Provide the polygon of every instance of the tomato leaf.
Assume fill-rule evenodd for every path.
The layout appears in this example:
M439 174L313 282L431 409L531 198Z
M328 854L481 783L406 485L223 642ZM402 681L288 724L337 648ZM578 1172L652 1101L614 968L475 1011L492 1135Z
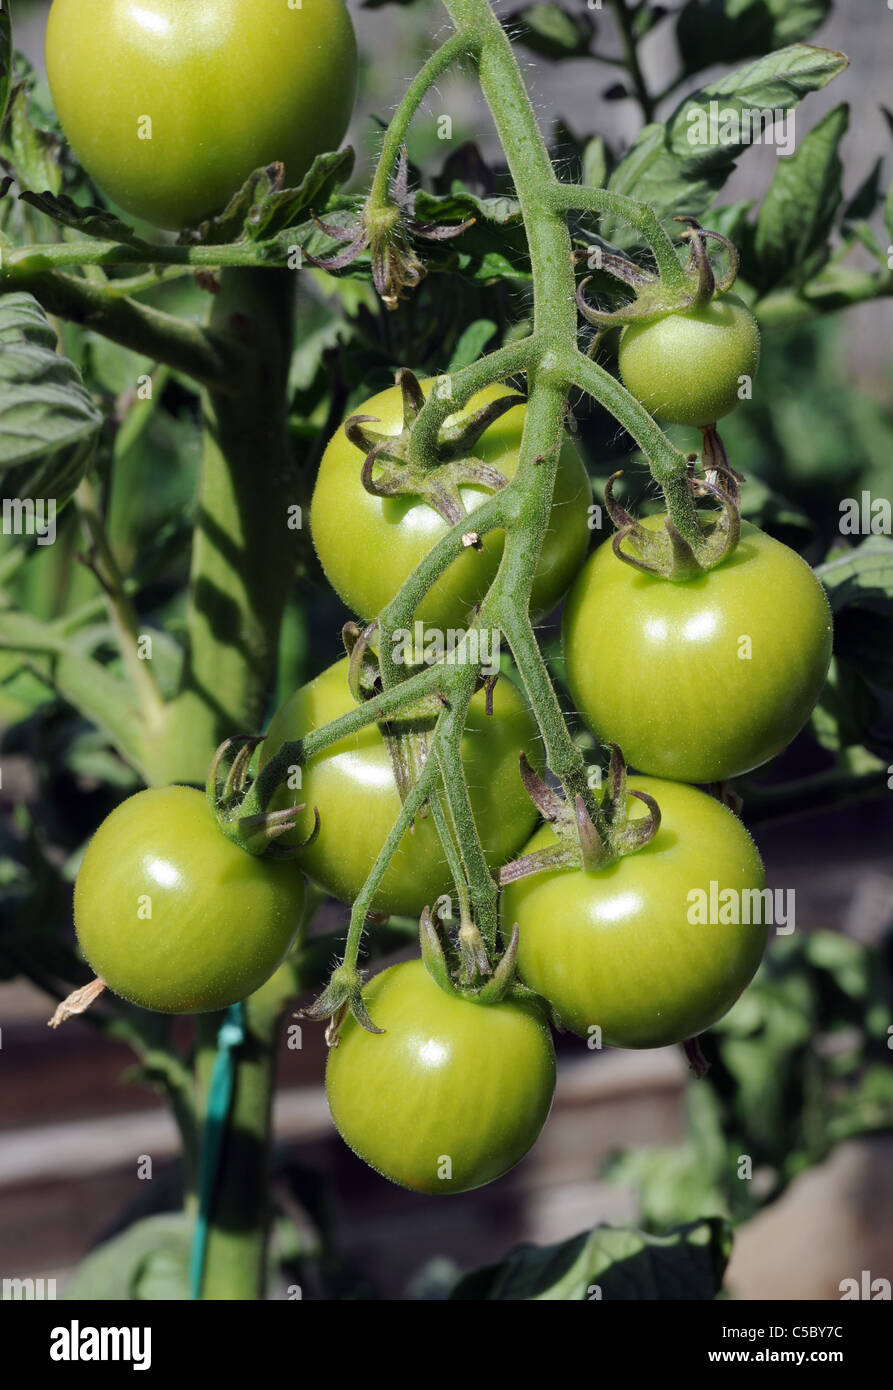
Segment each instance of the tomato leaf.
M882 713L877 697L859 671L848 663L833 659L819 702L811 716L811 727L820 745L835 753L845 749L863 748L876 742L875 733L879 726Z
M802 509L772 489L758 477L754 476L746 480L741 489L741 514L744 519L796 549L801 550L815 537L816 526Z
M502 22L514 40L534 52L549 59L578 58L588 55L596 27L587 12L571 15L557 4L535 3L513 12L503 18Z
M458 371L476 361L482 354L487 344L496 332L498 326L493 320L479 319L470 324L462 334L455 348L447 368L447 373Z
M854 550L835 555L817 571L825 586L835 615L835 654L839 662L846 662L864 684L863 672L870 672L871 682L893 691L893 540L883 534L868 535Z
M1 129L6 116L9 100L12 80L13 58L11 20L8 8L0 8L0 127Z
M762 292L788 281L802 285L820 270L828 258L828 237L842 199L842 166L838 148L849 123L849 108L842 104L832 109L802 140L795 153L779 160L774 178L760 208L753 241L755 261L749 265L749 278L754 279Z
M167 1300L186 1301L190 1300L189 1270L192 1230L190 1221L181 1212L150 1216L135 1223L102 1244L82 1261L69 1282L63 1297L70 1300Z
M886 534L867 535L859 546L842 551L836 549L825 563L817 567L816 572L828 592L830 602L836 614L849 605L869 607L882 612L893 611L893 541Z
M847 204L843 216L844 222L856 222L871 216L875 209L880 197L880 178L883 166L883 156L878 156L873 166Z
M587 142L582 157L582 182L585 187L594 188L604 187L608 176L608 168L607 155L605 144L601 137L596 136Z
M710 1212L745 1220L780 1195L789 1182L811 1164L818 1163L844 1138L883 1131L893 1125L893 1073L888 1066L887 1029L892 1017L889 988L878 950L832 932L816 931L778 939L766 957L755 980L728 1015L699 1039L710 1069L703 1079L689 1082L686 1104L686 1140L681 1144L625 1151L611 1160L603 1175L636 1191L648 1229L660 1229ZM741 1170L742 1156L752 1163L746 1175ZM889 898L879 906L889 913Z
M847 59L838 52L797 44L770 54L702 88L682 100L665 124L648 124L613 173L608 185L611 190L651 203L664 220L680 215L701 216L709 209L742 152L758 139L779 138L773 125L763 129L762 113L785 117L808 92L820 90L847 66ZM604 235L621 248L636 244L636 235L616 219L604 218L600 227Z
M731 1230L721 1219L706 1219L681 1226L659 1237L636 1230L598 1226L571 1239L552 1246L521 1245L501 1263L466 1275L453 1290L451 1298L459 1300L617 1301L622 1300L713 1300L719 1292L731 1249Z
M196 229L183 234L180 240L192 244L227 244L239 241L267 241L278 238L273 258L279 258L283 253L282 241L287 239L287 232L306 222L311 211L322 214L333 192L349 178L354 164L354 151L349 148L317 156L299 185L293 188L282 187L282 165L273 165L255 170L220 214L205 221Z
M893 241L893 184L892 182L884 204L884 215L885 227L888 235Z
M826 18L831 8L831 0L688 0L677 18L676 35L680 56L686 73L694 73L718 63L731 63L801 41L817 30Z
M500 226L519 225L522 221L520 205L517 199L506 195L485 197L480 197L469 191L457 189L448 194L440 195L421 190L416 194L413 208L415 217L421 222L439 224L464 221L471 217L494 223Z
M58 135L41 127L38 123L40 113L36 110L27 82L22 82L14 88L9 102L7 123L2 144L3 160L22 190L42 189L56 195L61 187L62 173L58 160L61 143Z
M57 509L70 497L84 473L103 418L86 389L74 364L56 350L56 335L37 300L27 293L14 293L0 299L0 472L5 498L53 500Z
M114 242L146 253L147 262L152 262L156 248L142 238L126 223L107 210L94 205L82 206L65 194L56 194L49 191L42 193L26 191L21 194L21 200L58 223L77 231L86 236Z

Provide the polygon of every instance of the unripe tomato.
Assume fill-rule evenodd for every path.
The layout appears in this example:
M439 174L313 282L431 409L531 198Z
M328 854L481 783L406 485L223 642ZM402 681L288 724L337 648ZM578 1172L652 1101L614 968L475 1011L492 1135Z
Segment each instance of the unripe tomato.
M724 1015L754 975L766 944L768 915L759 895L766 882L760 857L746 829L724 805L695 788L655 779L631 779L630 786L648 792L658 802L663 820L655 837L644 848L600 870L560 869L538 873L507 885L501 903L502 933L507 939L516 923L519 929L518 971L525 982L549 1001L572 1032L608 1045L627 1048L660 1047L693 1038ZM555 842L549 826L541 828L527 846L527 853ZM647 814L644 805L631 802L633 817ZM711 883L719 910L713 913ZM740 924L727 920L736 909ZM746 902L748 916L757 922L744 924Z
M307 838L314 824L313 809L319 809L320 833L298 856L302 868L331 895L349 902L356 898L400 811L401 802L388 751L378 726L373 724L323 750L300 769L300 785L282 787L273 804L277 806L305 804L297 827L285 843ZM487 716L485 692L481 691L472 700L462 742L462 754L472 807L487 857L493 869L513 857L536 823L536 812L523 787L519 772L519 754L523 748L533 766L543 765L536 725L517 687L501 676L493 691L493 714ZM441 895L450 893L453 882L431 814L417 817L413 831L407 832L386 871L373 904L377 911L417 915ZM347 683L348 662L344 658L299 690L276 713L259 754L261 767L283 743L302 737L356 707Z
M311 506L311 530L314 544L329 582L350 609L364 619L374 619L393 598L419 563L451 528L429 504L412 496L381 498L368 493L361 482L362 451L348 439L342 426L329 442L321 462ZM586 553L591 489L586 471L572 443L567 439L561 453L550 519L533 585L530 607L540 615L554 608L570 584ZM503 550L503 532L492 532L483 538L483 551L468 548L435 583L415 614L428 625L445 629L463 625L492 582ZM475 445L475 455L510 479L517 469L526 406L520 404L494 422ZM368 399L356 412L379 420L369 427L379 433L399 435L402 425L402 395L396 386ZM495 384L474 395L465 410L450 418L448 424L507 394L510 388ZM460 489L473 530L473 509L493 494L469 485ZM429 379L419 383L427 396L434 383Z
M567 682L578 711L602 740L619 743L629 763L643 772L685 781L707 783L731 778L753 769L778 754L802 728L824 685L832 647L832 617L824 590L808 565L793 551L748 523L742 523L740 542L729 558L712 570L687 581L673 582L638 571L616 557L608 540L588 560L569 596L562 630ZM657 530L664 518L646 517L642 525Z
M89 843L75 883L74 908L77 937L91 967L115 993L134 1003L166 1014L219 1010L249 995L266 981L288 952L300 923L304 900L303 879L293 863L253 857L223 836L210 812L204 794L190 787L171 786L143 791L128 798L105 819Z
M393 966L374 978L363 993L372 1019L385 1032L372 1035L348 1016L338 1046L329 1051L325 1084L333 1120L346 1143L368 1164L390 1180L415 1191L436 1194L456 1193L479 1187L504 1174L526 1154L536 1140L549 1113L555 1085L555 1057L548 1027L540 1012L527 1003L507 1001L485 1006L444 992L429 976L420 960Z
M753 315L736 295L727 294L703 306L646 323L627 325L623 330L618 351L619 371L628 390L652 413L668 423L697 426L708 426L738 406L741 377L754 378L759 362L759 328Z
M285 163L287 183L297 185L316 155L337 148L346 131L355 98L357 59L353 28L343 0L304 0L296 7L283 0L54 0L46 33L47 73L59 120L77 156L101 188L123 209L160 227L176 229L193 225L222 209L253 170L279 160Z

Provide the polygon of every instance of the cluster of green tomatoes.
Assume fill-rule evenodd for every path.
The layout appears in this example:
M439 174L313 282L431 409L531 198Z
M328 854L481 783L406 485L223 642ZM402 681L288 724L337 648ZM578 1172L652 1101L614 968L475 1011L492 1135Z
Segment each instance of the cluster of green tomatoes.
M795 553L746 523L734 552L715 568L678 583L632 568L605 542L587 559L591 486L570 441L561 454L549 525L531 594L534 615L548 614L567 594L563 630L566 681L577 712L599 739L619 745L639 775L628 785L659 803L660 827L644 848L596 868L558 866L506 884L499 906L504 939L519 929L518 975L533 994L486 1004L439 987L419 960L393 965L369 982L364 999L380 1033L370 1033L348 1015L327 1063L327 1089L335 1123L356 1152L393 1181L427 1193L465 1191L502 1175L528 1151L546 1121L556 1081L550 1015L592 1046L657 1047L689 1040L723 1016L749 981L765 947L767 923L691 922L687 909L693 889L758 893L765 883L760 857L744 826L722 802L696 787L741 775L776 755L803 725L820 691L830 659L831 621L823 590ZM86 168L119 205L161 227L184 227L216 211L252 169L283 158L291 182L344 135L354 98L357 50L342 0L140 0L55 0L48 29L48 70L59 117ZM128 799L103 822L87 848L75 889L75 925L86 960L111 990L142 1007L173 1013L218 1010L256 991L287 957L303 914L305 874L336 899L355 900L400 811L401 798L384 736L374 723L305 761L298 787L281 786L277 805L302 806L291 860L252 856L222 834L201 791L187 787L152 788ZM329 582L359 619L374 620L448 527L421 498L373 496L361 483L362 453L341 427L324 453L310 516L314 542ZM738 380L756 367L757 329L745 306L727 295L704 306L624 329L619 366L628 387L656 416L707 427L736 404ZM543 770L538 728L519 688L504 674L491 694L474 696L461 745L465 779L491 870L555 841L521 784L518 755ZM419 815L392 858L371 907L379 914L417 915L454 889L445 853L431 819ZM486 593L499 564L504 538L496 531L456 560L429 591L415 615L431 629L459 628ZM259 762L354 707L344 659L292 695L271 722ZM490 424L475 453L509 480L517 467L525 407L520 403ZM400 433L402 396L396 387L360 407L384 433ZM461 497L469 513L489 494L467 485ZM468 414L503 392L496 385L469 401ZM630 799L630 817L647 814L643 802Z
M639 773L628 785L655 798L661 826L646 847L595 870L565 866L508 882L501 895L504 940L518 927L520 979L590 1046L657 1047L691 1039L725 1014L752 976L765 948L767 922L688 920L692 890L749 893L764 889L762 862L745 827L722 802L691 784L723 782L774 757L801 727L821 689L830 656L831 618L821 586L797 554L747 524L730 559L696 578L677 583L629 567L604 541L586 561L590 483L570 441L560 459L550 525L533 585L532 606L537 614L551 611L569 588L562 631L566 678L577 711L599 738L619 744ZM294 789L282 783L273 805L298 807L294 861L255 858L222 836L201 792L183 786L148 790L128 799L107 818L88 847L75 887L78 939L91 965L114 991L148 1008L187 1012L220 1008L260 987L289 950L302 911L302 871L334 898L354 901L402 808L385 736L372 723L307 759ZM368 983L365 1004L382 1033L372 1034L347 1016L326 1068L332 1116L347 1142L380 1172L410 1188L434 1192L465 1190L496 1178L523 1157L545 1122L554 1089L555 1059L546 1012L533 1000L508 998L492 1005L440 989L419 960L391 966ZM325 450L310 512L313 539L329 581L360 618L370 619L391 600L448 524L421 499L375 497L361 485L363 453L340 428ZM491 870L555 842L555 830L540 820L519 775L519 755L543 770L537 725L517 684L502 674L491 693L474 695L462 739L463 772ZM454 889L434 822L420 815L398 846L371 904L377 914L417 915ZM301 739L354 708L345 657L299 690L276 712L258 756L261 767L284 743ZM499 563L504 538L494 532L480 552L470 549L433 584L418 612L428 626L458 627L483 597ZM519 403L491 425L477 443L480 456L510 479L518 462L525 407ZM401 428L401 392L395 386L361 406L386 434ZM462 497L471 514L487 494L469 486ZM630 799L631 818L648 813L643 803ZM467 404L469 413L487 402L487 391Z

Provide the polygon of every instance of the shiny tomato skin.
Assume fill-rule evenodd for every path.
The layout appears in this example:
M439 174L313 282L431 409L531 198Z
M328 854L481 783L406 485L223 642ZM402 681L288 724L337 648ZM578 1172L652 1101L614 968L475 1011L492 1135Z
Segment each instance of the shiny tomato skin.
M616 557L608 540L591 556L570 593L564 616L563 640L567 682L576 707L600 738L620 744L630 765L649 774L697 783L724 780L745 773L777 755L803 727L823 687L831 656L832 616L824 590L809 566L792 550L747 523L742 523L741 540L732 555L716 568L692 580L676 583L638 571ZM647 517L642 524L656 530L663 518Z
M740 402L741 377L752 381L758 368L760 335L754 316L735 294L726 294L704 306L644 323L626 325L618 348L618 363L625 386L650 412L666 422L692 426L708 426L732 411Z
M302 768L300 789L283 787L273 803L278 806L305 804L297 829L285 842L305 839L312 829L314 806L320 813L320 833L298 857L302 869L334 897L350 902L357 896L402 806L388 753L378 726L373 724L319 753ZM493 869L511 858L533 829L537 815L524 790L519 773L519 754L523 748L534 766L543 765L535 724L517 687L501 676L493 691L493 716L487 716L483 690L472 699L462 745L470 797L484 848ZM416 915L452 889L452 880L431 814L416 819L414 831L407 833L387 869L373 904L377 911ZM259 756L261 767L282 743L298 738L356 707L347 684L348 663L345 658L299 689L274 716Z
M203 793L189 787L171 786L142 791L128 798L105 819L89 843L76 879L74 905L77 937L89 964L111 990L130 1002L164 1013L195 1013L224 1008L260 988L287 954L300 923L304 900L303 878L292 863L253 857L225 838L212 817Z
M377 616L449 527L430 505L413 496L381 498L368 493L361 483L362 454L340 427L329 443L322 459L311 507L311 534L327 579L350 610L366 620ZM538 615L554 608L568 588L585 555L589 537L588 518L592 487L574 445L568 439L563 445L548 528L534 581L531 608ZM416 617L435 628L462 627L494 578L503 549L503 532L494 532L483 538L483 552L469 547L436 582L418 608ZM510 478L516 472L526 407L520 404L491 425L475 446L475 455ZM401 392L395 386L367 400L355 413L372 416L380 422L370 429L397 435L402 425ZM494 384L473 396L467 408L471 412L511 392L512 388ZM473 530L473 510L492 494L479 487L462 487L461 492ZM434 383L431 379L420 382L426 396Z
M652 778L634 778L629 786L646 791L657 801L663 818L656 836L646 847L599 870L563 869L535 874L506 886L501 903L502 934L507 938L516 923L519 929L518 971L525 983L548 999L570 1030L588 1039L592 1028L601 1028L600 1044L624 1048L653 1048L681 1042L708 1028L728 1011L757 969L767 941L766 908L760 905L757 925L743 925L744 900L739 898L739 925L721 921L711 923L688 919L700 900L688 895L702 889L705 914L711 916L710 885L715 882L717 904L724 889L761 891L765 886L764 870L754 843L741 822L723 804L696 788ZM526 853L555 842L551 827L542 827L527 845ZM631 802L634 817L646 813L642 803Z
M54 0L46 31L47 71L54 103L67 138L89 174L119 207L159 227L174 229L190 226L221 210L253 170L282 160L288 185L298 184L316 155L337 148L346 131L354 103L357 59L353 28L343 0L305 0L296 8L281 0Z
M555 1058L549 1029L540 1013L527 1003L506 1002L486 1006L446 994L428 975L421 961L415 960L390 967L371 981L364 994L372 1018L383 1034L370 1034L348 1016L338 1046L329 1051L325 1085L333 1120L346 1143L368 1164L391 1181L418 1192L441 1195L472 1190L500 1177L524 1157L537 1138L548 1115L555 1087Z

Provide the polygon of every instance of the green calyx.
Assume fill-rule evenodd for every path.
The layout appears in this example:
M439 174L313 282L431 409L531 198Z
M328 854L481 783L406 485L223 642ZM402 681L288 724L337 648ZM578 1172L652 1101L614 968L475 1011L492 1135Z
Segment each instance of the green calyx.
M517 926L504 952L492 967L482 937L471 920L463 920L455 931L444 931L439 919L426 906L420 918L420 942L422 959L430 976L445 992L482 1005L492 1005L509 998L538 999L517 979L516 966L519 937Z
M641 268L625 257L599 251L596 267L633 290L633 300L612 312L595 309L585 298L585 290L592 277L586 277L577 287L577 305L582 316L599 330L590 353L607 330L633 323L642 323L693 309L728 291L734 282L738 272L738 254L734 244L721 234L704 228L692 217L679 217L674 220L688 224L681 236L690 242L690 255L680 287L671 286L658 276ZM725 246L728 256L728 267L718 279L708 256L706 242L709 237ZM577 260L590 254L577 252Z
M415 215L415 196L409 189L409 168L406 147L402 146L385 197L369 196L358 221L345 226L325 223L314 217L315 224L329 237L342 245L343 249L328 258L315 258L305 250L304 256L312 264L330 272L345 269L368 251L375 289L388 309L395 310L407 291L414 290L426 275L425 265L413 249L412 238L439 241L453 239L472 225L474 219L442 225L421 222Z
M502 867L499 874L500 886L539 872L568 868L596 871L624 856L635 853L653 839L660 826L661 816L658 804L648 793L628 788L626 764L617 744L609 744L611 752L606 791L602 799L598 825L590 814L581 796L577 796L572 803L560 796L542 780L521 754L521 773L526 789L545 820L553 827L557 843L522 856ZM635 818L629 816L628 797L634 797L646 805L649 815Z
M407 369L401 369L395 377L402 394L403 428L397 436L385 435L369 427L379 422L375 417L358 415L350 417L344 424L345 434L365 455L362 467L362 482L367 492L380 497L411 495L421 498L437 511L451 527L459 523L468 515L459 490L463 484L495 492L506 485L507 479L501 472L474 456L474 448L481 436L495 420L523 401L522 395L510 394L499 398L452 425L440 427L436 449L436 458L423 468L410 460L410 437L415 422L426 400L415 375ZM469 545L481 546L477 537L470 536Z
M429 750L429 735L434 728L437 715L443 707L439 697L434 695L392 718L377 723L386 747L401 803L405 802L427 759ZM349 659L348 680L352 696L357 703L373 698L381 692L382 684L378 659L372 643L380 625L375 620L361 629L353 620L346 623L342 630L342 639ZM419 813L421 818L427 817L427 808L423 805Z
M517 979L518 929L514 930L511 941L499 961L492 968L482 937L470 920L464 920L457 929L441 937L440 921L427 906L421 915L419 929L422 960L430 976L445 992L482 1005L496 1004L506 999L522 999L538 1003L548 1014L548 1005ZM385 1031L377 1026L368 1011L363 994L364 974L343 961L333 971L324 990L312 1004L299 1012L310 1021L327 1021L326 1040L330 1047L337 1046L345 1018L350 1013L359 1025L370 1033L379 1034Z
M300 814L305 808L304 804L279 810L242 813L243 802L251 784L249 772L255 749L264 741L262 736L239 736L227 740L218 748L210 765L205 788L209 807L222 833L231 841L251 855L275 858L292 858L315 839L319 831L319 814L315 812L314 826L309 836L299 844L287 848L277 843L280 838L296 828Z
M332 973L326 987L312 1005L300 1011L303 1016L312 1021L327 1021L326 1042L331 1048L338 1045L341 1028L348 1011L366 1031L379 1035L385 1031L377 1027L368 1013L363 996L363 976L359 971L342 962Z
M615 472L605 483L605 506L616 528L612 543L613 552L620 560L642 571L676 582L684 582L715 568L731 555L740 539L740 475L730 466L715 426L703 429L704 443L700 476L695 473L694 457L690 459L684 494L686 516L694 518L697 528L695 535L684 536L673 518L674 501L668 501L668 513L658 530L645 526L619 503L614 495L614 486L622 471ZM711 497L719 506L719 512L706 513L698 509L698 502Z

